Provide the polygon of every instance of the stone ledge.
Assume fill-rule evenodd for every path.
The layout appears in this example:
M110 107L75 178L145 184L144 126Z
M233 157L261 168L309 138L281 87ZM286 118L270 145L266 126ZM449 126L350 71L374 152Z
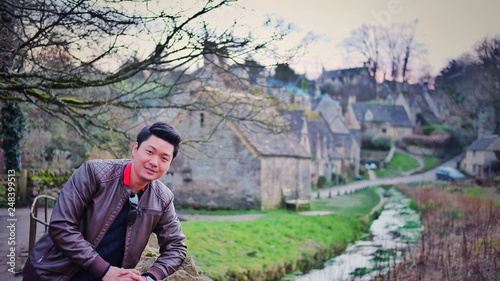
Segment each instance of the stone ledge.
M210 278L202 276L202 271L197 269L193 257L186 257L186 258L177 271L173 274L162 280L165 281L214 281ZM141 272L145 272L153 265L156 260L156 257L142 257L141 261L136 269Z

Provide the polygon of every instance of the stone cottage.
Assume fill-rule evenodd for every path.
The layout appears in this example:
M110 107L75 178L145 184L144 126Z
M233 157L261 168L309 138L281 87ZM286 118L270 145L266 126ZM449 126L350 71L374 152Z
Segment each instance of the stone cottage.
M319 113L315 112L299 110L285 110L280 111L291 126L293 131L306 151L310 152L311 158L310 167L311 179L313 183L317 183L319 177L323 176L330 181L334 172L341 174L342 168L342 158L335 148L334 137L325 121Z
M169 176L165 180L175 194L177 204L193 207L228 209L256 209L261 210L279 208L282 203L282 189L296 189L300 196L307 197L311 195L310 153L302 147L296 136L291 132L274 105L266 97L243 93L238 93L216 89L201 89L191 98L198 100L200 105L204 105L201 111L181 111L172 123L176 127L187 142L183 144L183 148L171 167Z
M488 171L490 170L493 163L500 161L500 137L497 135L488 135L479 138L470 144L466 149L466 153L465 157L460 164L460 168L470 174L481 178L482 177L489 174Z
M329 95L325 94L318 97L314 101L312 109L316 112L320 113L333 135L333 145L340 158L340 167L338 164L333 167L335 173L341 174L348 177L348 170L352 170L353 176L357 175L359 172L359 165L361 146L361 134L359 128L349 128L344 118L341 105L336 100L332 99Z
M406 111L403 106L366 103L357 103L351 98L348 104L345 120L349 127L353 129L360 129L362 134L371 135L386 135L390 137L392 141L401 140L404 136L412 134L413 130L413 127Z

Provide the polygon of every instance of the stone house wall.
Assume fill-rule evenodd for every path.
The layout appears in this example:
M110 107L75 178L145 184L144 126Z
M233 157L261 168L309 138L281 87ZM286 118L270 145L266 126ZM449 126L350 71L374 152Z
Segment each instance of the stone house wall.
M183 144L181 152L173 162L169 171L173 176L162 179L175 195L175 204L193 207L223 209L267 209L280 207L282 198L282 188L296 188L306 196L310 196L310 159L308 154L303 152L298 139L293 135L279 135L275 137L264 131L259 131L258 127L249 128L250 124L241 124L237 122L225 120L219 116L206 112L182 112L171 122L177 129L184 140L194 140L187 144ZM233 109L237 113L239 108L244 112L250 112L238 107ZM223 110L225 106L223 102L218 109ZM188 169L190 177L185 177Z
M261 177L260 173L261 167L260 159L250 151L246 147L237 134L227 126L220 126L213 136L213 141L197 144L195 148L188 147L181 152L173 162L170 170L174 175L172 183L167 185L172 189L177 204L183 205L218 208L239 209L260 209L260 183ZM183 180L182 171L190 167L192 180ZM180 131L186 131L186 129L197 130L196 125L192 124L187 128L180 124L176 127Z
M466 150L466 156L463 161L462 159L461 168L468 173L472 175L482 176L483 171L481 170L486 166L487 166L492 162L497 160L497 158L494 151L488 150L476 150L475 152L471 150Z
M282 189L297 189L300 197L310 197L311 193L310 182L311 184L310 163L310 159L303 159L291 157L262 157L261 181L262 183L262 210L280 208L282 201Z

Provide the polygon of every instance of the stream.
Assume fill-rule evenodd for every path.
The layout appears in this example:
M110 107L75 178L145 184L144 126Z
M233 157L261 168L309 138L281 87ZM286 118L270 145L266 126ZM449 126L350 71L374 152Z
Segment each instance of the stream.
M414 210L410 209L410 204L411 200L395 189L385 190L381 188L378 191L383 197L385 201L385 206L379 217L372 222L369 235L353 244L347 247L344 253L331 259L324 264L324 268L313 270L303 275L294 275L285 280L306 281L321 281L370 280L380 274L385 274L391 266L398 262L403 253L402 251L411 245L419 242L423 228L420 221L420 216Z

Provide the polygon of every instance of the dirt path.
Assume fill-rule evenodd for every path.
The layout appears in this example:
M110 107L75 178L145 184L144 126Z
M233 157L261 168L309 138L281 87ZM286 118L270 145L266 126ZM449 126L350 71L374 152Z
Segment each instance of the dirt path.
M337 196L337 194L342 194L349 193L356 190L366 188L377 185L391 185L403 183L418 182L430 182L435 181L435 172L437 169L437 167L435 168L423 173L397 177L391 178L381 178L374 180L366 180L356 181L345 185L337 186L332 187L327 189L323 189L316 192L311 192L311 198L314 199L319 197L322 198L327 198L330 196ZM455 167L458 160L460 156L457 156L440 165L440 166ZM416 171L415 170L409 171L413 173Z
M245 221L254 220L266 216L263 214L256 214L234 215L186 215L180 214L178 218L182 221Z

